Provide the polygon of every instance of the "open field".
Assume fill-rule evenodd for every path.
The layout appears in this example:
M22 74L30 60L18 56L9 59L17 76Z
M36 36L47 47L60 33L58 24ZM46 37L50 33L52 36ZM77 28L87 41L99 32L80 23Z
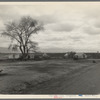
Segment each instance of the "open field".
M95 65L97 63L92 63L92 60L81 60L77 61L61 59L54 59L52 60L34 61L30 60L32 61L4 61L6 62L2 61L0 63L0 69L3 69L3 71L0 76L0 94L24 94L28 93L33 94L37 93L38 94L34 88L35 87L38 85L42 83L48 82L52 80L61 79L65 76L68 78L68 77L75 76L75 74L78 74L78 72L81 72L86 70L92 68L91 66ZM99 63L99 60L96 62ZM38 87L37 90L39 90ZM30 89L31 87L31 91Z

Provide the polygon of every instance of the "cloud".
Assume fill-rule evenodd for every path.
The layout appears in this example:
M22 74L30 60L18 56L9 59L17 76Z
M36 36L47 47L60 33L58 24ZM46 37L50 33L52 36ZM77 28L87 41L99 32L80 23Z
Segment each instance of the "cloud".
M47 39L45 40L49 41L63 41L65 39L63 38L59 38L56 37Z
M0 47L7 47L7 49L10 43L10 39L4 37L0 37Z
M100 36L100 21L99 23L100 17L100 3L94 3L88 2L90 3L85 2L83 3L79 2L73 3L75 2L70 3L66 2L67 3L37 3L31 4L31 6L27 4L28 5L19 5L21 6L15 5L17 4L11 6L3 5L1 6L0 4L0 29L2 29L4 23L10 20L17 20L23 16L30 16L44 23L44 26L45 30L41 32L37 35L32 38L33 40L38 42L41 50L51 51L53 52L54 51L56 52L57 50L61 52L62 51L72 50L81 51L83 50L88 51L95 50L93 51L99 50ZM7 41L3 38L0 38L0 46L7 46L9 43L9 41Z
M84 28L84 32L90 35L100 35L100 29L92 26L91 27L89 26Z
M46 26L46 29L53 30L51 31L64 32L72 32L70 31L74 30L75 26L71 24L66 22L67 23L61 23L57 22L59 23L50 24Z
M56 23L58 21L56 17L51 15L39 15L41 16L37 16L36 19L37 19L45 24L45 25L50 24Z
M70 36L68 37L74 41L72 42L80 42L85 38L82 36Z

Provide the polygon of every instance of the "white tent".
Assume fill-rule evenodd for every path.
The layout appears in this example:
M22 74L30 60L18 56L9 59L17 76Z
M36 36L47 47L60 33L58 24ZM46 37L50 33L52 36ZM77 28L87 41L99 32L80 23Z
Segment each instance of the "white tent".
M76 53L74 56L74 58L87 58L87 55L84 53Z
M47 57L49 56L45 53L44 52L43 57Z
M64 56L65 59L67 59L69 54L67 52Z

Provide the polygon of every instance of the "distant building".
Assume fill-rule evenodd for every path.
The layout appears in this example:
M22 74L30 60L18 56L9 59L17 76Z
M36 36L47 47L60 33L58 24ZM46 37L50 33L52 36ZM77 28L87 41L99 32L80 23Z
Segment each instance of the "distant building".
M14 54L9 54L8 57L8 59L16 59L20 58L20 54L12 53Z
M65 59L70 58L68 59L73 59L73 56L77 53L72 51L71 52L67 52L64 56Z
M77 53L74 55L74 59L86 59L87 57L88 56L84 53Z

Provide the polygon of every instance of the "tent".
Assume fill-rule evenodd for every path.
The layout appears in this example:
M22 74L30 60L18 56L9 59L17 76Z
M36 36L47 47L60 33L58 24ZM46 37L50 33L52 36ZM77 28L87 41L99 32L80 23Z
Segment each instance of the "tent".
M65 59L67 59L69 55L67 52L64 56Z
M87 57L88 56L84 53L76 53L74 56L75 59L86 59Z
M49 55L45 53L42 55L44 59L49 59L51 57L47 56Z

